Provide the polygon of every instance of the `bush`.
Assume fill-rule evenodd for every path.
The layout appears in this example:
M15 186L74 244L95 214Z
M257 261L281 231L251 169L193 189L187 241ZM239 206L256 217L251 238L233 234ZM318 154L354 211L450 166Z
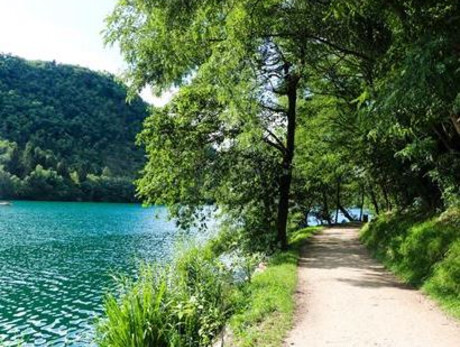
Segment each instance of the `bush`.
M401 247L401 251L403 256L401 264L402 271L406 272L406 277L410 283L417 285L421 285L433 272L435 264L443 260L449 248L458 236L460 230L454 226L444 222L438 218L434 218L425 222L416 224L409 229L408 235Z
M417 220L417 216L413 213L399 214L390 212L376 217L372 222L366 225L361 232L361 239L375 254L380 260L388 260L392 262L397 262L402 259L402 255L400 251L401 245L407 233L410 226Z
M120 299L113 295L108 296L105 303L105 312L106 318L100 321L97 327L97 342L102 346L120 347L155 346L209 346L215 337L221 330L231 311L232 303L232 288L228 276L228 272L220 261L216 260L211 251L200 248L192 248L170 266L165 268L155 267L145 267L137 281L122 281Z
M265 271L252 277L254 268L261 259L258 253L247 254L235 247L233 236L228 233L221 234L208 242L206 247L191 247L167 267L143 267L137 280L120 280L120 293L107 296L105 303L105 318L98 322L96 330L96 342L104 347L172 346L179 347L210 346L228 321L235 334L234 346L252 346L263 342L265 346L275 346L280 344L286 331L290 328L293 320L294 304L293 294L296 287L296 273L300 247L318 228L305 228L290 235L290 250L272 255ZM223 255L237 255L236 264L224 264ZM239 281L235 273L244 272L245 281Z

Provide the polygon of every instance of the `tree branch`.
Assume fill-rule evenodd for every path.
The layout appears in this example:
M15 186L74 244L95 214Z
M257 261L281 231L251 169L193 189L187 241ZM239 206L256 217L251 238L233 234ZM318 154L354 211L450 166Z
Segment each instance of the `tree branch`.
M264 137L263 140L265 142L269 145L277 149L278 150L284 155L286 151L285 150L284 146L282 147L276 143L272 142L268 137Z
M260 106L265 109L276 113L283 113L285 114L287 112L286 109L285 109L281 107L274 107L266 105L261 104Z
M286 148L283 142L271 131L267 128L265 128L265 131L268 132L269 135L273 137L279 146L283 148L283 151L286 151Z
M338 45L327 40L323 38L315 36L310 36L310 38L311 38L327 45L345 54L353 55L368 61L373 60L368 56L360 52L354 51Z

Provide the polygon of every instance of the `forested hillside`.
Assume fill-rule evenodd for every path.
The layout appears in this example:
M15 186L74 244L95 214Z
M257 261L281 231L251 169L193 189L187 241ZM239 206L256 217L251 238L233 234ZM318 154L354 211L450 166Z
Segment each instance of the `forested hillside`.
M9 55L0 55L0 199L70 200L97 201L130 201L134 199L134 188L132 183L143 162L143 151L135 146L135 138L146 115L147 105L138 98L127 104L127 88L108 74L94 72L82 67L57 64L53 62L29 61Z

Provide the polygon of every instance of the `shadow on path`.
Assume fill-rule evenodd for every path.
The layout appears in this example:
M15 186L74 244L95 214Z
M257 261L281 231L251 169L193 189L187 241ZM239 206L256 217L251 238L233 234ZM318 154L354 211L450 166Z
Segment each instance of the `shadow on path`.
M300 258L299 266L315 269L332 269L343 268L354 269L360 272L359 279L347 278L337 278L338 281L351 285L372 288L376 288L385 286L409 290L416 290L411 287L398 281L395 277L387 272L382 264L378 264L375 260L371 258L368 252L359 242L356 238L344 239L344 233L356 233L353 229L342 228L335 228L326 235L322 234L316 235L304 249L304 256Z
M344 346L367 347L371 346L394 347L460 347L460 329L457 323L448 318L429 300L417 291L401 283L380 264L369 256L367 249L358 241L358 228L341 226L326 229L320 234L314 236L309 243L303 248L298 270L298 285L296 295L296 306L295 327L285 339L285 347L317 347Z

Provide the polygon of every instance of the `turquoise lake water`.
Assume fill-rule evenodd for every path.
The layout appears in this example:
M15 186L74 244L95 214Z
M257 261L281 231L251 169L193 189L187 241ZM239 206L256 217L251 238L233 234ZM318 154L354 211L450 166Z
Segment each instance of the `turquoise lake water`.
M134 204L113 204L34 202L16 202L10 207L0 207L0 341L24 341L26 346L88 346L91 342L94 319L101 313L103 295L114 286L113 274L118 273L134 275L141 261L165 260L170 256L178 235L173 222L166 220L166 209L159 207L146 209Z

